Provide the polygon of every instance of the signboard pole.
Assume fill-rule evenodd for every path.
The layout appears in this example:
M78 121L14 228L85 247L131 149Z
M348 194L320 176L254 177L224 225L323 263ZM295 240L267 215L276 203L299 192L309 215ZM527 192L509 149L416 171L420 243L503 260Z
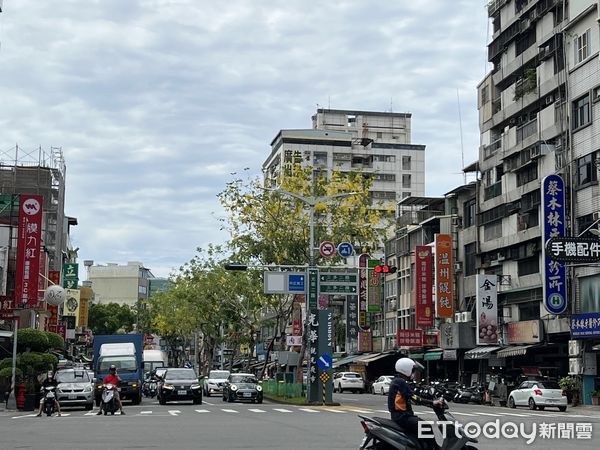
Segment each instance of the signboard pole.
M17 407L16 402L16 394L15 389L16 385L15 381L16 369L17 341L18 329L18 319L15 317L14 322L13 331L13 344L12 365L12 369L11 386L8 399L6 405L6 410L16 410Z

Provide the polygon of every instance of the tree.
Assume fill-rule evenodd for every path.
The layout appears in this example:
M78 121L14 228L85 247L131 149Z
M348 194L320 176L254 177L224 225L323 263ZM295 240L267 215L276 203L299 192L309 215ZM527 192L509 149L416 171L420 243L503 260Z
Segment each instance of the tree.
M89 315L88 325L94 334L107 335L115 334L120 330L127 332L132 331L136 320L136 316L130 307L126 305L121 305L114 303L106 304L92 304L90 308Z

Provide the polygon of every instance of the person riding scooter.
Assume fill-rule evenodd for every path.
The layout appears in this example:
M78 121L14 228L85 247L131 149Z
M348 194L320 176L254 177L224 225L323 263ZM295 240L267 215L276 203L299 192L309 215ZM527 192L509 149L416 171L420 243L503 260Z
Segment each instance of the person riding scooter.
M418 424L420 419L413 413L411 402L422 404L432 405L436 407L442 407L443 403L438 400L430 401L422 399L414 395L407 381L413 380L418 381L420 375L419 371L423 371L424 367L420 364L409 358L400 358L395 365L395 370L397 373L390 385L388 396L388 409L391 414L391 419L411 435L418 437ZM420 438L419 441L426 441L431 448L436 448L435 439L431 438Z
M42 385L43 390L48 387L52 387L56 389L59 383L55 380L52 372L48 370L47 376ZM44 405L45 395L40 402L39 411L37 415L39 418L42 414L42 410ZM55 396L55 405L57 412L57 416L61 416L60 404Z
M118 387L121 380L117 373L117 369L115 365L111 365L109 370L109 374L102 380L103 385L111 384ZM125 415L122 407L122 403L120 397L118 389L115 389L115 399L117 403L120 410L121 415ZM95 415L101 415L103 410L101 403L98 413Z

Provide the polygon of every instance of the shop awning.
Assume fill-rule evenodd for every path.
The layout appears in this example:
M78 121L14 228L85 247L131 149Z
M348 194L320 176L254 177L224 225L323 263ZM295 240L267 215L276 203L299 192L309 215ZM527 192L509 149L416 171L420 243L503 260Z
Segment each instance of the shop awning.
M443 351L441 350L437 351L430 351L424 354L424 360L428 361L439 360L442 358Z
M424 358L424 354L422 353L410 353L408 356L409 358L414 359L422 359Z
M534 344L535 345L531 345L511 346L507 347L498 351L496 355L499 358L504 358L509 357L520 356L525 355L528 349L532 347L538 346Z
M488 359L491 353L500 349L502 347L496 346L484 346L480 347L477 347L466 352L465 353L465 359Z
M345 357L333 362L333 367L334 369L344 365L353 363L354 362L360 358L366 356L362 354L359 355L352 355Z
M358 359L355 361L366 365L370 363L386 357L390 355L386 353L375 353L373 354L363 355Z

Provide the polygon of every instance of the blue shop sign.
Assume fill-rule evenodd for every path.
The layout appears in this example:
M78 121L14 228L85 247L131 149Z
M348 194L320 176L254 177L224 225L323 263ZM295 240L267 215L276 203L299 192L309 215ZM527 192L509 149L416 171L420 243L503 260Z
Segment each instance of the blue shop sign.
M587 313L574 315L570 318L571 338L600 338L600 313Z

